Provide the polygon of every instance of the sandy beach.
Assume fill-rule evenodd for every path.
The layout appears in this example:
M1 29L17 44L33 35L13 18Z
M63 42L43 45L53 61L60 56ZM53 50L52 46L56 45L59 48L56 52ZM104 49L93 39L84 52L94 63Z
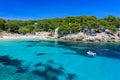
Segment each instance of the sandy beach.
M13 40L18 39L46 39L44 40L48 39L52 39L52 37L48 36L51 34L47 32L38 32L40 33L32 34L25 34L27 35L18 34L4 33L0 36L0 40L4 40L15 39Z

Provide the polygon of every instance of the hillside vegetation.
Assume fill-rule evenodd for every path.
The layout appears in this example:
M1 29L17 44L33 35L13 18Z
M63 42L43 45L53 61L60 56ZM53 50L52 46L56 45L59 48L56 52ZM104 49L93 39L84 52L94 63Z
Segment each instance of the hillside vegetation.
M59 28L59 33L66 34L73 33L77 33L84 30L85 29L91 29L89 28L96 29L100 29L98 30L104 29L108 29L113 32L116 32L117 30L120 26L120 18L115 17L111 15L109 16L108 16L104 18L97 18L94 16L77 16L75 17L71 16L63 18L54 18L50 19L34 20L10 20L0 19L0 31L4 31L12 33L16 33L23 34L30 33L32 34L36 32L43 31L50 32L54 32L55 28Z

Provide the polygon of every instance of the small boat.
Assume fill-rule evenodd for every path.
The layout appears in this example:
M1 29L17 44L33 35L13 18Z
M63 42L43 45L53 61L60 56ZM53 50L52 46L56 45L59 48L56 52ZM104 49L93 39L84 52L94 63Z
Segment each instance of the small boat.
M89 50L87 53L89 56L95 56L97 54Z

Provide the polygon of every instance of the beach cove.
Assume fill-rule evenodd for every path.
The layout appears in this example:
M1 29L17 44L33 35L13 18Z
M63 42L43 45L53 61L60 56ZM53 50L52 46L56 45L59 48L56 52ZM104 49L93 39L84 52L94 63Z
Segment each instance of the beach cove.
M95 0L91 1L92 0L12 0L14 1L8 0L0 0L0 11L0 80L120 80L120 5L120 0L98 0L100 1Z

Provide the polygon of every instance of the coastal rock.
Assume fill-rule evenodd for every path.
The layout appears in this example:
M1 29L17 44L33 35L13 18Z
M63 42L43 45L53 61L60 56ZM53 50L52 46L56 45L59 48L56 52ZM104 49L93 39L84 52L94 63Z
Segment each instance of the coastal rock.
M71 34L69 35L68 35L61 37L61 39L66 40L71 40L78 41L82 41L84 38L84 36L77 34Z
M118 38L118 34L111 35L106 33L107 32L97 33L97 34L93 36L87 35L81 32L77 34L71 34L65 35L62 37L60 37L61 39L66 40L81 41L85 41L94 42L119 42L120 41L120 37L119 36ZM120 36L120 32L119 35Z
M116 34L118 35L117 36L120 38L120 32Z

